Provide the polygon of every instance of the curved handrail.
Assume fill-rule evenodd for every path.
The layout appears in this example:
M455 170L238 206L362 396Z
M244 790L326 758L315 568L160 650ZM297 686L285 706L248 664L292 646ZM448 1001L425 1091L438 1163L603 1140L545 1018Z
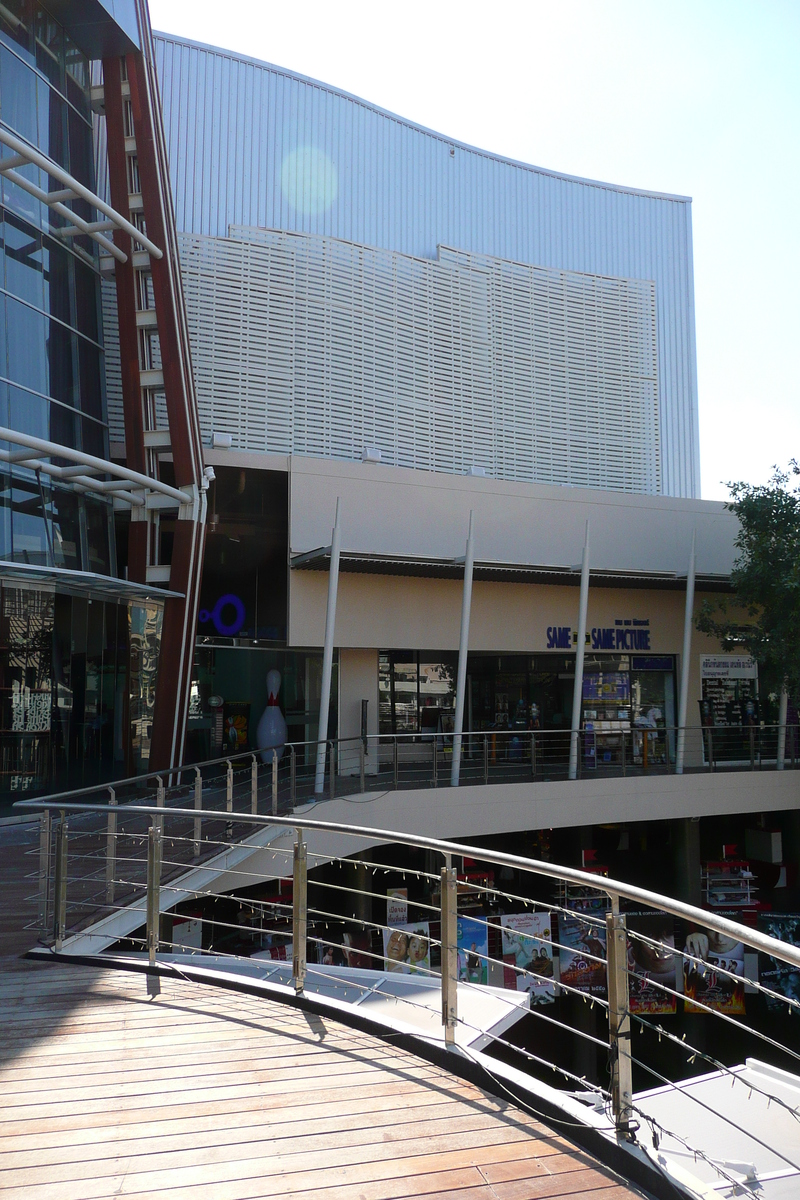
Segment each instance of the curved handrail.
M339 822L314 820L296 814L290 817L267 816L249 813L235 813L236 822L259 826L278 826L362 837L437 851L445 855L466 855L499 865L526 870L530 873L585 886L608 893L612 900L626 899L698 924L722 934L800 969L800 949L705 909L636 886L578 869L467 844L407 833ZM172 817L230 819L230 814L221 814L218 810L169 808L147 805L125 805L125 814L150 815L157 818ZM16 808L108 813L110 806L63 802L32 798L17 802Z

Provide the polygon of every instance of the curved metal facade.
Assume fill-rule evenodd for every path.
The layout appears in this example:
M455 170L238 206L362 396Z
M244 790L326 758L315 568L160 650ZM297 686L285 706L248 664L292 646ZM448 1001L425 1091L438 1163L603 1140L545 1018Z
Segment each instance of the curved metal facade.
M225 237L232 223L324 235L433 259L439 245L545 267L654 281L656 292L662 493L697 497L700 485L690 200L568 177L494 156L431 132L330 87L279 68L185 40L157 34L155 41L178 229L190 233Z

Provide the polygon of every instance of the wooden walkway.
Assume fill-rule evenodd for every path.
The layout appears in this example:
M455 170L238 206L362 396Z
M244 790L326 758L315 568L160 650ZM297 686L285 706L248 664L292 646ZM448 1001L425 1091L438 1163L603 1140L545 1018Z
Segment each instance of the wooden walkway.
M5 1200L89 1200L101 1197L167 1197L171 1200L237 1200L254 1196L362 1200L428 1196L456 1200L520 1200L588 1196L590 1200L630 1200L639 1193L523 1112L403 1050L334 1022L271 1002L182 981L162 981L161 996L148 1001L144 976L84 967L18 963L0 978L0 1192Z

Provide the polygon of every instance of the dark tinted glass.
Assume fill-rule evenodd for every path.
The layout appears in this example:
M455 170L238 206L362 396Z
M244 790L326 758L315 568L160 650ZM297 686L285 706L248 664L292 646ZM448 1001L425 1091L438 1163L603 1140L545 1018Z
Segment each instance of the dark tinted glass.
M9 387L9 427L17 431L48 440L52 440L50 430L50 404L45 398L37 396L15 387Z
M0 40L14 47L18 53L24 54L33 62L33 22L32 18L33 10L32 0L3 0L0 10Z
M91 126L71 107L68 112L68 126L70 173L89 189L94 190L93 152ZM95 219L86 206L86 211L80 211L80 215L89 220ZM72 201L74 211L78 212L81 202Z
M50 393L54 398L67 405L73 406L77 403L78 391L75 364L75 347L76 337L69 328L54 320L50 320L48 347L50 387Z
M12 529L13 557L15 561L39 565L48 565L48 531L45 525L45 518L42 502L42 492L36 479L14 479L12 489Z
M83 413L99 420L103 420L102 390L101 385L101 354L97 347L84 339L79 337L80 391L80 406Z
M5 286L13 294L41 308L43 303L42 252L41 235L38 230L8 213L3 224L3 240L5 252Z
M64 87L64 53L63 36L61 28L49 15L46 11L37 6L34 23L35 29L35 49L36 63L40 71L58 88L63 91Z
M37 75L11 51L5 45L0 45L0 119L14 131L35 145L38 139L37 118Z
M59 444L73 448L78 448L77 429L78 418L73 410L52 402L49 407L49 415L50 431L48 436L50 440ZM75 465L64 460L63 465Z
M55 317L66 323L71 323L70 285L70 274L76 258L50 238L45 238L43 243L44 257L44 307Z
M106 459L108 457L105 427L97 422L84 417L82 421L82 450L97 457Z
M68 169L67 142L67 118L68 106L62 97L42 79L38 81L38 113L39 145L43 153L47 154L62 167ZM62 185L56 181L50 180L49 190L59 190Z
M89 61L83 53L71 40L65 32L64 37L66 77L66 95L69 100L88 121L90 118L89 92L90 80L90 72Z
M11 380L42 393L48 393L47 320L43 315L9 296L6 300L8 359L8 373Z
M0 292L0 376L7 377L7 350L6 327L6 308L5 295ZM5 419L2 423L6 423Z
M80 548L79 499L75 492L55 486L52 491L52 520L53 550L55 565L71 569L81 569Z
M75 258L74 263L76 302L77 330L93 340L98 342L98 315L99 279L96 273L86 264Z
M95 499L87 493L85 500L86 522L89 560L88 569L96 573L105 574L110 574L109 538L111 508L107 503Z

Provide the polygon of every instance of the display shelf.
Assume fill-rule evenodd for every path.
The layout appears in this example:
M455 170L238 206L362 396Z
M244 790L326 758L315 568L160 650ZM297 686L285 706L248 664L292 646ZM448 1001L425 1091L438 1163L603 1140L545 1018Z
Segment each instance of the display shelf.
M748 860L726 859L719 861L709 861L704 864L701 874L704 903L710 908L742 908L752 906L755 902L753 894L756 889L753 884L754 877Z

